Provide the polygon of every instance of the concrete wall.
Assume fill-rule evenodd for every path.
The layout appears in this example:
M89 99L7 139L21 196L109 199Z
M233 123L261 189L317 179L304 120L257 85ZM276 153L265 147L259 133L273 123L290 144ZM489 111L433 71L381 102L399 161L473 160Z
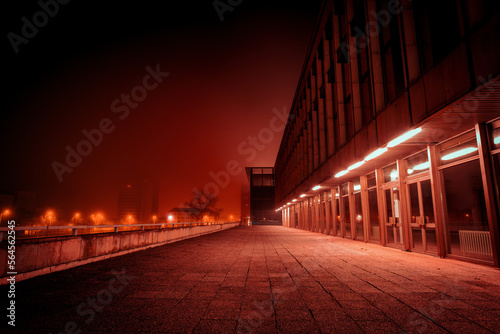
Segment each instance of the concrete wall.
M15 257L15 269L17 281L105 259L169 243L231 228L237 226L239 222L204 226L197 226L156 230L132 231L74 236L68 236L38 239L16 240ZM7 268L7 243L5 239L0 244L0 285L6 284L7 272L13 271Z

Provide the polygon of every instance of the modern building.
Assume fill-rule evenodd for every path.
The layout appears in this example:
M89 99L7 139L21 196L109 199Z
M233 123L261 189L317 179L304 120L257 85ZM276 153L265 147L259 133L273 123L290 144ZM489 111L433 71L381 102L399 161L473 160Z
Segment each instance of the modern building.
M125 183L120 186L118 202L118 221L121 223L148 223L156 220L158 213L159 191L159 185L157 181L146 179L142 180L126 183Z
M270 224L281 225L281 215L275 211L275 179L274 168L270 167L246 167L246 172L250 187L250 221L254 224Z
M382 245L444 257L456 258L498 266L500 251L499 220L500 152L500 35L499 2L486 0L395 1L377 0L327 0L323 4L307 54L275 164L276 176L276 207L281 211L284 225Z

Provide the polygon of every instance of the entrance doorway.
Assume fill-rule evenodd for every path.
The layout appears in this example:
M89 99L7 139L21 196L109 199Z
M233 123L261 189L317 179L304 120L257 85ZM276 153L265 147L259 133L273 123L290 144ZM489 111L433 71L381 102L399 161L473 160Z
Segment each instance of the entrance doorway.
M384 207L385 209L385 221L386 235L387 239L386 241L386 245L392 247L403 248L403 232L400 215L401 211L400 192L396 182L393 182L384 184L383 188L383 200L385 203Z
M430 177L426 176L417 180L408 181L406 188L408 201L408 220L410 223L410 246L412 251L437 253L436 224L435 225L432 191Z

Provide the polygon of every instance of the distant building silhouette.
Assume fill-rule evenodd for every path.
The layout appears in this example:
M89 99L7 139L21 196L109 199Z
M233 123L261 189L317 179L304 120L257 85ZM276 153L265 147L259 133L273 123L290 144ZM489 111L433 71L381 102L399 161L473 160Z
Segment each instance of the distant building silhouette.
M153 216L158 216L159 188L158 182L148 179L122 184L120 187L118 201L118 221L124 223L133 222L148 223L153 221Z
M270 167L246 167L246 171L250 186L250 219L253 224L281 224L281 213L277 213L275 210L275 181L274 168Z

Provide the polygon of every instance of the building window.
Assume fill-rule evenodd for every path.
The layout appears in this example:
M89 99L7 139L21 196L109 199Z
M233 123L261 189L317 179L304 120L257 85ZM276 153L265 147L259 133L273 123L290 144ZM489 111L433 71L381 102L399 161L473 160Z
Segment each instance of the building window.
M351 225L350 214L349 199L349 195L348 184L344 184L341 189L342 191L342 196L340 200L342 201L343 207L343 211L340 216L343 216L344 222L344 237L351 237Z
M366 15L363 1L358 1L355 10L355 15L353 20L357 28L361 30L363 34L357 34L356 42L356 46L358 61L357 60L358 70L358 77L360 93L360 101L361 113L356 115L356 117L361 119L355 119L356 131L373 119L371 85L369 61L369 51L367 34L366 29Z
M337 62L340 63L343 97L342 95L343 106L343 110L338 110L341 115L341 119L339 120L340 140L340 145L345 144L347 140L353 137L354 133L354 124L352 104L351 69L350 70L349 56L348 37L348 25L345 13L345 5L343 1L338 1L335 5L335 10L338 15L338 28L340 39L340 47L337 51Z
M440 161L442 165L454 164L458 161L468 158L472 158L477 157L478 153L477 141L475 136L475 132L471 131L440 145Z
M442 171L446 204L446 238L447 250L449 254L492 261L492 255L491 242L486 213L486 209L479 160L474 160L447 168Z
M395 163L388 166L383 169L384 178L384 182L388 182L397 181L398 179L398 173L397 164Z
M399 16L393 16L387 25L381 25L379 36L383 78L384 82L385 99L388 104L394 100L404 89L404 74L401 45L400 41ZM387 4L389 0L378 0L377 5L379 12L383 11L388 12Z
M412 176L429 171L430 164L428 158L427 150L424 150L419 153L412 156L407 159L407 172L408 176Z
M466 133L440 145L440 159L443 166L439 167L444 187L443 191L445 200L444 210L445 214L445 232L447 252L453 255L490 261L492 260L491 238L487 218L484 192L475 131Z
M413 1L413 7L420 62L420 68L421 74L441 60L453 50L459 43L461 36L456 0L443 0L437 1L427 0Z
M495 190L496 194L497 206L500 207L500 119L498 119L491 123L489 128L490 138L490 144L493 164L494 168L493 171L493 175L494 181L496 185Z
M361 187L359 181L356 181L353 185L353 192L352 196L354 196L354 220L356 232L356 239L359 240L364 240L364 235L363 216L362 212L361 193Z
M376 184L376 180L375 173L372 173L367 176L368 194L368 200L369 220L370 218L369 225L369 240L372 241L380 242L380 228L379 221L378 202Z

